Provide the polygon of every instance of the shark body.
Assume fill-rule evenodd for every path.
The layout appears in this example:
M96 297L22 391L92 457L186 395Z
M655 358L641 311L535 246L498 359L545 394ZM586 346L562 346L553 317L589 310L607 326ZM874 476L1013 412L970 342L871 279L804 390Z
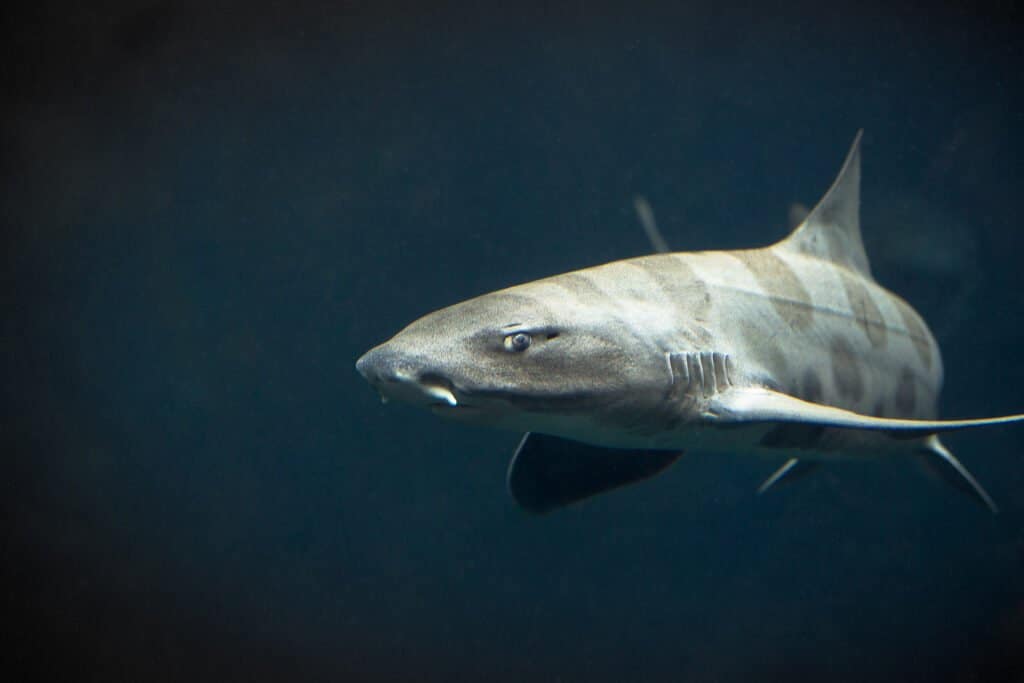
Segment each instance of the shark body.
M507 288L436 311L416 321L359 359L356 368L383 396L427 406L442 416L526 433L509 468L509 489L525 509L540 513L657 474L688 450L782 455L786 462L760 489L831 459L916 454L995 512L992 498L937 438L940 432L1024 420L1024 415L953 421L936 420L936 407L943 380L941 353L927 325L909 304L874 281L862 243L859 221L860 133L828 193L787 238L758 249L657 254L613 262Z

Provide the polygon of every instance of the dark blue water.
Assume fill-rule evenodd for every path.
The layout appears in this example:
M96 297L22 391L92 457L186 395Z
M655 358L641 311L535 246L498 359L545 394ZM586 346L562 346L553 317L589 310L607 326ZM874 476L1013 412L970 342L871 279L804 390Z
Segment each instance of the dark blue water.
M403 406L382 406L352 367L357 356L427 311L498 287L648 251L631 200L646 195L675 249L733 248L766 244L784 235L790 202L813 203L829 185L857 128L865 127L863 224L876 275L920 309L937 331L947 369L942 415L971 416L1024 411L1024 300L1021 296L1022 47L1010 12L937 8L925 14L892 8L766 10L723 6L616 10L581 2L546 11L287 4L232 11L173 5L87 10L56 4L21 15L5 29L11 101L4 113L4 398L4 590L15 665L73 680L991 681L1024 679L1024 428L956 434L946 440L1002 506L997 517L903 461L837 465L762 498L753 492L777 463L693 454L654 480L539 519L521 514L504 491L504 469L519 436L450 424Z

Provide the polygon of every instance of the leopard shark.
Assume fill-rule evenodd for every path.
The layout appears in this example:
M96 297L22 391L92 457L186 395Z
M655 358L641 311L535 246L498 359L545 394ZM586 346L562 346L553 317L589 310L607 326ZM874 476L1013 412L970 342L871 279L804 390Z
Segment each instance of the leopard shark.
M953 420L936 418L944 371L939 346L924 320L905 300L876 283L863 245L860 226L861 132L857 134L836 179L819 202L787 237L766 247L725 251L669 252L653 226L649 206L636 205L659 252L573 271L484 294L425 315L358 359L355 369L385 398L423 406L441 417L525 433L509 465L506 484L515 501L528 512L547 512L656 475L691 451L772 456L784 462L759 488L760 492L831 460L915 456L994 513L998 507L984 488L938 438L943 432L1024 421L1024 414Z

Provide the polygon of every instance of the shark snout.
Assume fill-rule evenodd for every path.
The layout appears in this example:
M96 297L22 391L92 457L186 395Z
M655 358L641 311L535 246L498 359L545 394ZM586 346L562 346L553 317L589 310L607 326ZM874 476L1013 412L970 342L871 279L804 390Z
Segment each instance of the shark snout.
M383 383L413 380L417 374L416 364L404 354L400 353L385 344L372 349L359 358L356 363L356 369L370 384L376 386Z
M458 406L452 383L444 374L432 368L421 360L393 348L386 343L370 350L357 360L356 369L380 394L383 399L393 399L418 404Z
M381 352L380 346L362 355L356 362L356 369L366 380L372 384L376 383L381 375L386 369L387 364L385 354Z

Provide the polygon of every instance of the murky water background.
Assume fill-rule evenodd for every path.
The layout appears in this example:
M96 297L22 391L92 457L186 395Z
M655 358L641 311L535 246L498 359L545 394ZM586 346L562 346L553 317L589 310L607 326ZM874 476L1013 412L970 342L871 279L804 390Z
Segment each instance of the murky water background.
M382 406L354 370L356 356L422 313L487 290L648 250L631 202L646 195L668 240L679 250L767 244L785 234L790 203L813 204L829 185L857 128L865 127L863 225L877 278L909 299L936 328L948 371L942 414L968 416L1024 411L1024 303L1021 292L1021 44L1006 15L938 9L926 16L889 8L775 11L709 7L622 12L583 3L551 12L422 10L411 5L346 9L329 3L232 11L169 6L36 10L6 29L14 79L4 122L5 225L4 420L6 548L3 573L19 665L77 680L489 680L493 681L1008 680L1023 673L1024 642L1024 428L953 435L946 440L1003 507L998 518L902 461L838 465L760 499L753 492L776 462L691 455L658 479L540 519L521 514L504 491L504 472L518 435L462 427L401 406Z

